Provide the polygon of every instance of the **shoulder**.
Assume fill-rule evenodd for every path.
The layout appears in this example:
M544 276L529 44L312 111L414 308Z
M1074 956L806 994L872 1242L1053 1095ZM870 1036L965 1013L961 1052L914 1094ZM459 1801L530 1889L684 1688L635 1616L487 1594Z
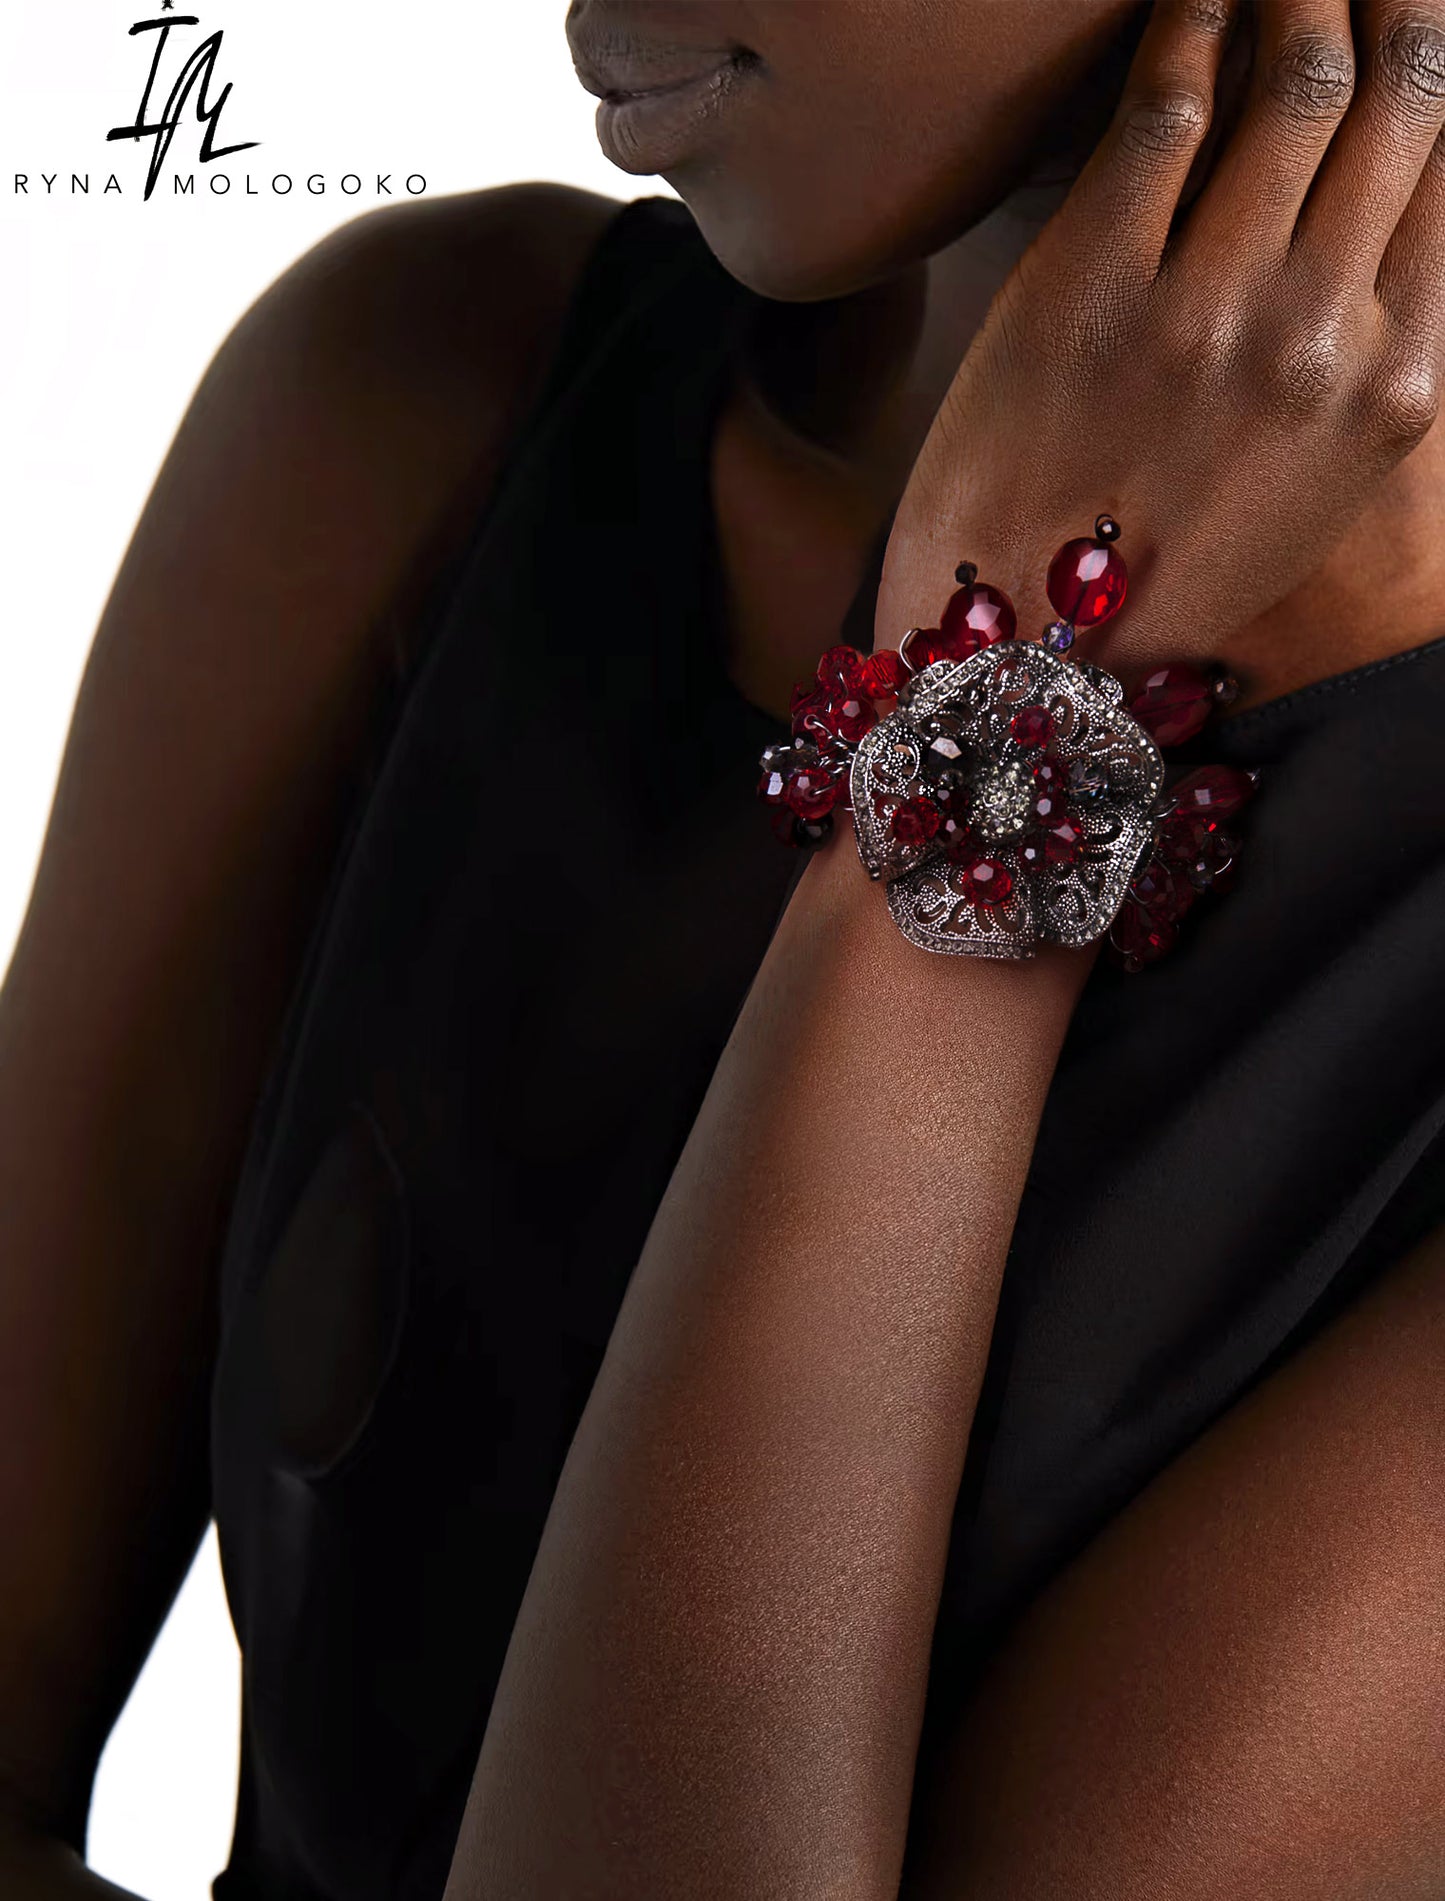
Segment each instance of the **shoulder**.
M621 206L618 201L560 185L531 183L384 208L343 224L302 257L267 290L237 327L229 344L243 374L304 376L308 397L296 416L313 426L365 416L378 455L398 456L413 474L422 463L430 487L494 458L539 391L555 350L570 299L593 248Z
M211 544L223 523L230 547L254 539L254 559L289 600L295 572L327 571L322 617L337 644L361 643L383 618L403 646L410 615L439 563L461 545L546 377L572 296L592 249L622 205L596 194L540 182L414 202L363 214L339 227L292 264L245 312L215 355L182 424L158 488L167 492L164 521ZM314 621L296 637L311 642L322 633Z
M304 256L272 288L267 299L299 345L328 360L339 377L366 374L422 397L443 392L479 403L528 394L544 373L569 302L589 254L621 207L619 201L557 184L531 183L404 204L367 213L339 227Z

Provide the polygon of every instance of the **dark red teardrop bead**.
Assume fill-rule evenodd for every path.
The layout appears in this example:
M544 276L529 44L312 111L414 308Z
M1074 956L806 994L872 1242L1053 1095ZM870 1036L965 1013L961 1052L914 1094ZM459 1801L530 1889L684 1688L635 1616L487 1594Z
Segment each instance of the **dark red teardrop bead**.
M1214 764L1201 767L1185 776L1172 789L1175 814L1187 814L1192 817L1208 817L1216 821L1226 819L1241 809L1255 791L1254 782L1247 772L1222 764Z
M1054 722L1047 708L1037 703L1023 707L1014 714L1010 722L1010 733L1015 742L1026 749L1045 746L1054 735Z
M1069 775L1063 761L1053 755L1047 753L1032 766L1033 779L1040 793L1047 790L1062 794L1068 785Z
M910 677L909 668L896 650L883 649L875 652L865 661L862 688L864 696L875 700L895 696Z
M894 810L891 821L892 833L899 843L910 848L926 844L938 834L943 820L939 807L927 798L916 797L903 802Z
M949 853L959 872L959 883L965 898L977 904L991 906L1005 902L1012 893L1013 877L1007 867L997 859L964 850Z
M817 682L830 699L839 700L868 696L865 655L849 645L841 644L827 649L820 658L816 670Z
M1116 546L1081 537L1063 545L1053 559L1048 572L1047 589L1049 600L1062 619L1079 629L1098 625L1112 617L1123 606L1128 586L1127 567Z
M821 764L793 772L786 782L785 801L797 817L805 819L818 819L829 813L837 803L842 789L842 779L828 772Z
M1177 662L1157 669L1148 675L1125 705L1127 710L1161 747L1183 745L1203 728L1216 701L1214 680L1199 668Z

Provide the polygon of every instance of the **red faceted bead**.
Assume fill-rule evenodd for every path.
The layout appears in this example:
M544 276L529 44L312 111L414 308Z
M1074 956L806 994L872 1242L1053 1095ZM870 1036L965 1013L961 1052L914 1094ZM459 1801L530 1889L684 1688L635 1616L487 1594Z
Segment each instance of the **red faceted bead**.
M1048 571L1047 584L1048 599L1062 619L1080 629L1099 624L1116 614L1124 603L1127 587L1127 568L1117 548L1085 537L1067 542L1055 556Z
M1012 892L1013 878L1006 866L996 859L966 851L949 854L958 868L963 896L972 902L986 906L996 905L1006 901Z
M1162 859L1153 856L1129 885L1129 895L1135 903L1154 918L1171 922L1182 916L1197 895L1193 887L1177 876Z
M839 798L843 781L831 774L821 765L803 768L792 773L787 780L785 795L787 804L798 817L806 819L820 818L832 810Z
M950 847L961 847L971 843L969 816L971 809L971 795L965 785L946 787L935 794L941 816L940 839Z
M867 695L866 660L860 651L848 645L835 645L823 653L817 665L816 675L818 684L831 699L845 700Z
M817 716L825 730L851 745L856 745L878 722L878 713L869 699L850 694L847 698L831 698L821 713Z
M937 658L964 659L983 647L1016 636L1017 618L1013 605L1005 593L987 584L976 582L960 588L952 595L940 619Z
M1055 865L1068 865L1074 863L1081 853L1086 842L1085 832L1077 820L1065 812L1042 829L1038 834L1048 863Z
M1166 954L1178 939L1173 922L1154 916L1127 899L1117 914L1110 929L1110 937L1115 947L1124 957L1127 967L1136 969Z
M862 690L865 697L875 700L895 696L910 677L910 672L900 653L894 650L885 649L874 652L865 662Z
M924 797L915 797L900 804L893 812L890 829L900 844L911 848L926 844L938 834L944 818L937 805Z
M1236 813L1254 793L1254 782L1247 772L1221 764L1203 766L1189 774L1172 788L1175 814L1220 821Z
M1046 745L1054 734L1054 722L1047 708L1041 705L1035 704L1022 707L1010 720L1010 732L1016 743L1023 747L1032 748Z
M831 735L821 721L828 704L827 696L820 687L799 685L794 688L791 700L791 732L794 739L806 739L816 744L827 740Z
M1031 809L1031 823L1036 827L1042 828L1056 823L1067 816L1066 800L1062 790L1047 785L1035 795Z
M1197 734L1203 727L1215 702L1214 684L1211 677L1198 668L1185 664L1173 664L1154 670L1141 684L1127 703L1127 710L1161 747L1181 745Z
M1068 773L1063 761L1052 755L1046 754L1032 766L1032 773L1035 784L1040 792L1047 790L1062 793L1068 783Z

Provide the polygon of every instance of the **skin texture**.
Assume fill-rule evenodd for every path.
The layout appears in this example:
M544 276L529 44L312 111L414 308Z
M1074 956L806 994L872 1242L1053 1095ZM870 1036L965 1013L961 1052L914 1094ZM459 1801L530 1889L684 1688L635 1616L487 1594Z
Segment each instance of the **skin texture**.
M609 206L541 188L406 208L348 226L272 289L225 345L181 430L108 605L75 722L41 873L0 1013L0 1889L34 1901L101 1892L75 1861L93 1761L204 1523L202 1412L212 1346L211 1270L257 1081L416 596L470 522L544 369L567 293ZM699 1127L567 1478L480 1775L455 1893L818 1893L892 1893L904 1847L911 1740L945 1520L1021 1170L1078 971L936 971L940 1033L898 1048L899 1080L978 1095L983 1053L957 1032L1007 998L1023 1041L963 1255L914 1259L927 1193L882 1229L875 1198L817 1251L804 1133L830 1144L864 1053L843 1034L918 972L880 928L873 892L839 888L822 864L810 874ZM929 608L960 552L1009 563L1111 504L1144 546L1176 415L1135 402L1133 456L1040 488L1033 438L996 420L987 447L1002 507L955 496L976 404L946 397L975 334L1035 426L1084 440L1099 412L1091 351L1112 341L1098 310L1064 371L1041 377L1032 353L1062 340L986 314L1050 209L1045 186L974 224L1033 163L1033 130L1085 123L1071 101L1134 9L1018 0L798 0L605 8L595 18L653 15L759 50L780 103L668 169L727 262L750 282L800 300L764 326L714 447L736 677L772 705L834 633L876 523L908 491L879 616L885 639ZM1414 1897L1434 1846L1415 1826L1439 1793L1433 1757L1398 1774L1417 1699L1445 1691L1420 1579L1432 1578L1429 1412L1369 1413L1438 1314L1438 1276L1401 1277L1397 1319L1352 1347L1356 1411L1342 1408L1339 1362L1304 1355L1279 1413L1250 1412L1209 1465L1169 1474L1080 1584L1066 1575L1005 1699L1018 1739L928 1873L935 1892L1124 1894L1142 1860L1158 1894L1315 1893L1277 1860L1211 1890L1198 1830L1248 1810L1255 1842L1287 1835L1302 1869L1328 1866L1334 1822L1289 1773L1298 1737L1361 1724L1379 1860L1371 1901ZM1425 638L1443 588L1439 432L1384 474L1407 438L1381 354L1347 358L1377 478L1352 521L1315 537L1315 570L1227 635L1255 697ZM1286 101L1251 187L1343 105L1319 52L1350 47L1346 9L1327 0L1274 0L1259 102ZM1437 6L1372 4L1358 25L1386 153L1422 151L1431 61L1398 58L1405 25L1438 25ZM1234 1752L1236 1705L1204 1691L1259 1671L1230 1616L1243 1588L1297 1667L1273 1748ZM1343 1631L1367 1560L1402 1603L1346 1706L1305 1669L1320 1620ZM1238 489L1196 490L1196 573L1208 526L1228 546L1243 507L1272 503L1289 420L1252 408L1238 427L1271 431ZM1297 417L1322 509L1339 474L1343 377ZM1346 1459L1378 1442L1400 1482L1382 1514L1346 1525L1309 1484L1327 1451L1343 1496L1380 1496L1381 1466ZM1129 340L1174 375L1165 297L1132 260ZM1284 303L1247 274L1239 288L1259 371L1273 364ZM739 1132L797 1102L800 1165L786 1176ZM1180 584L1160 563L1132 624L1162 640ZM1119 1629L1109 1607L1178 1590L1180 1623ZM784 1198L792 1253L766 1255L742 1210ZM872 975L865 1008L819 1017L818 967L843 991ZM723 1698L717 1722L676 1729L677 1657L696 1705ZM1160 1834L1151 1769L1198 1821ZM1213 353L1213 388L1254 396L1248 363ZM968 1788L1003 1716L990 1708L958 1773ZM1063 1673L1110 1642L1123 1646L1106 1682ZM592 1764L624 1822L599 1848ZM617 1552L640 1534L652 1555L644 1597ZM1361 154L1350 167L1351 215L1383 168ZM1263 1517L1300 1529L1278 1547L1245 1535ZM1297 549L1300 520L1276 517L1275 562ZM1251 524L1254 572L1269 574L1268 525ZM922 1189L955 1158L922 1144ZM729 1697L729 1659L763 1665ZM552 1636L574 1666L548 1677ZM1231 1504L1266 1469L1259 1505ZM1079 1737L1070 1696L1098 1712ZM1159 1713L1189 1707L1188 1739ZM828 1569L861 1548L861 1573Z
M923 971L834 853L809 869L765 960L639 1264L560 1485L521 1609L472 1789L447 1896L836 1894L871 1901L899 1893L932 1609L1010 1227L1047 1080L1082 973L1077 956L1001 975L987 964ZM1181 204L1208 129L1232 9L1183 0L1156 9L1111 131L1056 217L1002 288L942 405L903 493L879 599L880 626L920 616L957 547L1048 555L1082 494L1161 529L1144 559L1135 656L1176 652L1192 624L1260 614L1317 562L1378 483L1431 427L1442 357L1437 253L1445 204L1436 152L1445 92L1420 82L1444 47L1377 5L1358 93L1350 87L1347 9L1281 4L1266 15L1249 105L1187 210ZM956 1781L916 1817L929 1895L972 1894L1425 1894L1445 1876L1439 1749L1422 1749L1439 1650L1429 1484L1437 1415L1370 1398L1438 1280L1434 1269L1393 1288L1389 1325L1354 1317L1357 1380L1340 1378L1339 1349L1314 1352L1140 1507L1147 1532L1103 1542L961 1741ZM1360 1482L1378 1509L1321 1547L1333 1497L1319 1466ZM1301 63L1292 49L1303 19L1331 28L1338 56ZM1117 1609L1131 1570L1157 1586L1133 1621ZM1384 1474L1357 1446L1366 1425L1402 1453ZM908 991L915 1006L875 1035L876 999ZM1257 1636L1249 1639L1229 1579L1241 1559ZM1274 159L1274 189L1256 189L1263 154ZM1229 573L1212 557L1229 531Z
M245 316L211 368L173 445L107 606L77 707L36 889L0 1003L0 1813L0 1891L21 1899L101 1893L77 1865L94 1762L206 1523L206 1402L213 1346L213 1265L254 1097L364 751L373 708L396 668L421 585L469 525L502 447L546 366L567 291L608 207L585 195L538 186L348 226L301 262Z

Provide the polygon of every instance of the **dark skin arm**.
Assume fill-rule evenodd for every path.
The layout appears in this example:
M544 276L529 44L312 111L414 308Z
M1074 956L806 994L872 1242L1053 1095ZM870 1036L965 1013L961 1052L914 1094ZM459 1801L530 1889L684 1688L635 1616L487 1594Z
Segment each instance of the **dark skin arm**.
M920 957L896 937L844 844L808 872L766 959L644 1250L557 1493L497 1693L448 1887L448 1899L821 1893L879 1901L898 1892L928 1649L950 1521L1009 1233L1047 1082L1087 961L1072 953L1019 970ZM1441 368L1442 98L1428 91L1397 5L1368 8L1358 98L1285 60L1304 29L1330 34L1348 69L1351 19L1341 0L1280 0L1264 10L1255 96L1186 216L1179 201L1206 130L1231 8L1174 0L1158 7L1117 120L1070 201L1005 287L946 400L899 510L880 599L880 642L935 614L960 553L1016 594L1024 628L1045 618L1037 580L1055 546L1105 506L1135 528L1133 606L1098 656L1119 665L1213 650L1312 570L1382 478L1430 427ZM944 1858L932 1893L970 1894L968 1864ZM1012 1817L1024 1832L1031 1788L1019 1783ZM1108 1894L1118 1859L1100 1862L1096 1892Z
M1018 1629L968 1714L937 1788L927 1792L921 1863L903 1890L908 1901L1027 1901L1054 1894L1082 1901L1436 1901L1445 1888L1445 1386L1445 1236L1436 1237L1215 1426L1140 1496L1053 1585Z
M472 519L549 360L571 283L612 205L581 193L527 187L375 215L342 229L295 266L242 320L203 380L161 472L106 607L77 706L33 898L0 1004L0 1891L16 1898L110 1893L78 1865L90 1784L102 1744L194 1550L208 1516L206 1410L213 1347L215 1261L251 1110L361 763L377 696L398 664L418 585Z

